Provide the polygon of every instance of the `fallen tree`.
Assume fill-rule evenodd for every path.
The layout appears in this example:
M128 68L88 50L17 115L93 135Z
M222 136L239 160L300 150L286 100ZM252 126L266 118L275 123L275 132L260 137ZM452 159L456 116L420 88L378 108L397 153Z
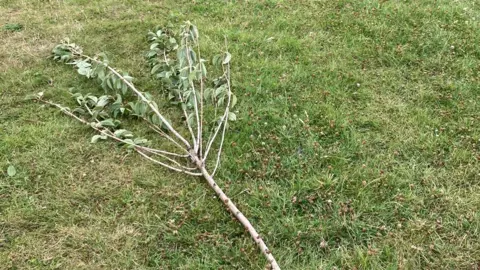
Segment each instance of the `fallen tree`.
M81 47L66 40L56 46L52 51L53 59L74 66L78 73L89 78L97 80L105 91L105 95L98 96L90 94L72 93L79 107L72 109L46 99L43 93L36 94L33 99L57 108L67 115L92 128L98 133L91 138L92 143L106 139L111 139L136 152L147 160L171 170L193 176L200 176L204 178L222 202L249 233L268 261L268 268L281 269L261 236L246 217L216 183L214 176L219 167L228 121L236 121L236 116L232 109L238 100L231 90L230 65L231 55L225 40L225 51L221 54L213 57L212 64L221 71L221 75L211 81L207 76L206 60L201 58L199 43L199 34L195 25L187 21L178 35L168 28L162 29L158 28L148 33L149 49L146 55L151 74L162 81L163 88L166 89L169 102L181 110L183 127L175 127L162 111L150 93L139 90L133 83L133 77L111 66L105 54L91 56L84 54ZM124 128L120 119L133 118L141 121L171 146L167 149L158 149L152 146L152 142ZM207 163L214 165L213 170L208 169ZM211 116L212 121L207 121L206 115ZM212 157L214 150L216 154Z

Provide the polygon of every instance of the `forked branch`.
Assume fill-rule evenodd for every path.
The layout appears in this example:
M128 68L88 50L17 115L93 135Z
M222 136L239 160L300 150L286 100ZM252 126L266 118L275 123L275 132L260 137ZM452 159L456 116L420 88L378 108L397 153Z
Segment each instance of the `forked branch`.
M67 115L89 126L100 134L93 137L92 142L102 139L110 138L133 149L142 157L156 164L174 171L193 176L202 176L224 204L249 233L269 263L271 269L281 269L262 238L250 222L216 183L213 177L219 166L226 132L229 120L235 120L236 116L231 110L236 102L236 97L232 94L230 76L230 62L231 56L227 49L225 53L215 58L212 62L222 67L223 75L212 82L212 87L208 89L205 62L200 56L198 29L188 22L182 27L180 50L175 37L168 31L158 29L149 33L150 49L147 55L152 68L151 73L164 80L166 89L170 91L170 97L177 100L176 104L180 105L186 120L186 129L178 130L167 120L149 94L139 90L133 85L131 76L124 75L109 65L105 58L102 62L95 57L84 55L81 48L66 41L53 49L55 59L75 65L79 73L90 78L97 78L105 89L117 91L117 100L112 103L113 97L109 96L96 97L91 95L75 95L80 107L74 110L44 99L42 93L37 95L35 99L59 109ZM134 116L145 121L150 129L173 144L181 150L181 154L151 147L147 139L135 137L132 133L120 127L120 121L115 118L119 116ZM205 101L212 101L216 117L217 108L225 106L224 112L210 133L205 135L204 119ZM220 133L220 140L218 144L214 168L211 174L207 168L208 155L213 149ZM137 98L138 103L128 102L129 110L121 97L129 91ZM80 116L86 108L89 115L94 121L90 122ZM170 60L166 54L177 51L177 60ZM191 142L184 137L184 133L191 133ZM203 148L203 139L206 135L210 138Z

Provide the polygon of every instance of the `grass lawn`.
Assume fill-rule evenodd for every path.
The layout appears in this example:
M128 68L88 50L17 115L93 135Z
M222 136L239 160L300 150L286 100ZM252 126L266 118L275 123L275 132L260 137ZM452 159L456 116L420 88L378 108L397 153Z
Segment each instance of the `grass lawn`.
M138 87L155 92L161 91L159 83L151 79L143 55L147 48L146 32L156 26L190 20L199 27L205 54L214 54L222 48L224 34L228 37L232 61L233 91L239 96L237 121L231 125L218 182L263 235L283 269L480 269L480 2L443 0L401 1L348 0L330 1L221 1L47 0L0 0L0 269L263 269L266 262L242 227L233 220L201 179L173 173L148 162L111 142L89 144L93 131L56 111L24 99L29 94L43 91L51 100L69 105L73 104L67 89L74 87L83 92L102 93L95 84L79 76L69 67L47 59L53 46L66 36L83 47L87 53L105 52L112 57L112 65L132 72ZM10 164L17 169L13 178L6 174Z

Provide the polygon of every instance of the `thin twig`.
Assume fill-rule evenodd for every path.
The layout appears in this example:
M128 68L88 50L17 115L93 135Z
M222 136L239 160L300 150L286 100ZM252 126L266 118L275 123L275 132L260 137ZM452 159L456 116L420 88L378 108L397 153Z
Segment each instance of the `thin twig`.
M203 79L204 79L202 70L201 68L202 62L200 46L198 40L197 41L197 49L201 72L200 87L200 125L199 127L200 131L199 131L201 135L199 137L199 149L198 153L201 160L202 159L203 153L203 119L204 115L203 111L204 103L204 86Z
M198 101L194 83L192 80L191 85L190 83L194 96L194 109L196 118L197 126L197 142L199 142L201 137L200 120L198 108ZM189 73L193 72L192 71L192 63L190 57L190 49L188 46L188 36L185 36L184 39L187 58L187 60L189 68ZM198 153L199 148L198 144L196 148L194 148L196 153ZM188 120L187 118L187 125L189 125Z
M181 105L182 110L184 114L187 124L188 129L192 137L192 142L195 149L197 146L197 142L192 128L190 124L189 126L188 119L188 114L186 110L182 105L184 105L184 101L181 93L178 94L179 98L182 104ZM168 67L168 63L165 50L163 51L164 59L164 60ZM185 105L186 107L186 104Z
M187 157L190 155L183 155L166 151L164 150L154 149L146 147L143 147L143 149L147 151L152 153L163 154L180 157ZM188 151L182 147L175 141L169 136L167 134L163 133L162 135L174 142L177 145L183 150L188 153ZM92 111L88 106L87 104L84 104L85 107L91 116L93 116L93 112ZM153 130L154 128L154 126L150 124L146 118L143 118L149 125ZM98 124L99 122L99 120L95 118L95 120ZM112 135L112 132L109 132L109 134L113 136L114 136L114 134ZM107 130L105 131L110 131L108 130ZM178 164L179 165L181 166L182 165Z
M161 157L168 160L169 161L173 163L180 168L190 171L196 170L199 168L193 167L189 167L182 165L177 161L167 156L160 152L154 151L145 150L147 151L144 151Z
M86 103L85 102L84 106L87 110L92 117L93 115L93 113ZM95 120L98 122L99 122L96 118Z
M205 161L207 159L208 155L209 152L213 143L214 142L217 135L222 126L222 125L225 121L225 119L228 115L228 108L227 108L218 125L213 136L209 141L207 148L203 157L203 161Z
M186 104L184 101L181 93L179 93L179 98L182 104L181 105L182 110L184 114L186 120L186 124L190 133L192 137L192 142L194 146L194 149L197 149L198 145L198 143L192 128L189 122L188 121L188 114L186 108L187 105ZM185 105L185 107L182 106Z
M143 149L147 151L152 153L156 153L166 155L174 156L184 158L189 157L189 155L183 155L176 153L171 152L163 150L149 148L147 147L143 147Z
M223 143L225 134L226 126L228 122L228 118L229 110L231 99L231 92L229 72L229 64L227 64L226 79L227 77L227 92L228 90L227 97L228 95L227 105L225 109L224 113L217 127L213 136L210 140L204 155L203 160L204 161L206 160L209 152L215 139L223 124L222 138L219 150L219 153L220 153ZM217 155L217 159L219 159L220 155L218 154ZM216 164L218 165L218 160Z
M212 173L212 178L215 174L218 168L220 163L220 159L226 131L228 120L229 109L231 100L231 95L230 76L230 66L228 62L227 64L227 78L228 98L228 99L226 111L227 118L226 116L225 121L223 124L223 129L221 137L221 139L217 154L217 158L215 167Z
M207 141L207 146L206 150L202 155L203 158L201 159L205 161L212 143L213 143L212 136L212 135L216 136L216 132L217 134L219 129L220 129L221 125L219 124L218 126L214 127L212 127L212 131L214 132L209 132L209 135ZM217 118L218 106L215 105L214 108L214 115L213 119L215 119ZM211 101L215 104L217 104L217 101L215 95L213 95L213 101ZM226 73L224 72L222 76L222 77L225 76L226 78ZM224 114L223 113L222 118L226 115ZM221 118L220 124L223 120Z
M137 149L136 150L137 152L144 157L149 160L155 163L163 166L172 170L185 173L189 175L196 176L200 176L203 174L199 173L194 173L178 168L176 168L162 162L152 158Z
M103 130L99 128L93 126L85 120L77 116L71 112L67 108L55 103L45 100L39 98L38 101L54 106L60 109L64 113L70 116L84 124L89 125L93 129L104 135L122 143L134 146L134 149L143 156L152 161L174 171L183 172L190 175L196 176L200 176L200 173L193 173L180 168L177 168L164 163L154 159L144 154L141 150L153 153L156 153L170 160L171 159L159 153L166 151L146 147L134 144L117 137L110 132L112 131L107 130ZM179 163L175 161L177 164ZM178 164L181 166L183 165Z
M142 118L153 131L166 138L170 141L180 149L187 154L181 155L183 154L171 153L169 155L181 157L186 157L190 156L190 154L187 149L186 149L183 147L176 141L167 134L161 130L162 129L150 123L146 118L142 117Z
M151 109L155 112L160 119L171 132L179 139L189 148L191 148L190 143L174 129L163 116L152 104L143 94L139 91L127 80L116 71L116 70L109 66L107 66L108 69L118 77L128 86L134 91L136 95L140 97L144 102L148 104Z

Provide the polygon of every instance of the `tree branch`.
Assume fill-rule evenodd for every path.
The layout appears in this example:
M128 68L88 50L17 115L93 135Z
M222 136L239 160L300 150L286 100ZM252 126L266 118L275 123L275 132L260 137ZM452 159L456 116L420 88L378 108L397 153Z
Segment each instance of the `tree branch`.
M173 127L160 112L157 105L142 92L135 88L133 84L107 63L82 54L82 49L74 44L63 44L54 48L54 59L77 65L79 73L88 77L95 77L96 67L101 67L100 72L104 73L103 65L107 70L109 80L112 74L122 81L114 80L125 90L125 86L132 90L140 102L146 103L165 125L167 130L175 135L169 136L161 127L150 122L146 117L142 117L153 131L164 137L181 149L184 154L180 154L138 145L143 142L129 139L130 135L123 130L118 133L109 127L119 125L100 121L96 117L96 109L90 109L89 104L84 104L88 112L96 122L92 122L76 115L69 109L58 104L42 99L42 93L37 96L38 101L57 107L64 113L85 124L102 134L101 139L108 137L130 146L145 159L171 170L193 176L202 176L228 209L249 233L268 261L271 269L281 270L277 262L261 237L249 221L217 184L213 178L219 166L227 127L231 115L230 108L233 95L231 91L230 70L229 60L231 56L228 52L228 45L225 37L226 55L222 62L223 74L215 84L216 89L213 98L215 102L215 121L217 117L217 109L225 103L225 98L227 98L226 106L222 116L218 121L217 126L213 125L207 141L205 151L203 146L204 90L204 77L202 60L200 56L200 49L196 27L187 22L187 26L182 28L182 45L179 52L181 81L179 81L181 91L185 90L188 96L179 93L179 98L182 103L182 109L187 121L187 126L192 137L192 142L188 141L177 131ZM206 160L215 140L221 132L214 170L210 173L206 168ZM193 114L185 102L191 106L193 104L197 126L196 135L192 124L188 122L189 113ZM199 58L198 65L191 55L196 44ZM198 77L197 71L201 72L199 85L200 97L196 93L195 84ZM174 51L178 48L177 42L170 39L167 41L175 45ZM95 69L90 69L92 62L96 64ZM164 50L164 58L168 67L167 57ZM187 72L187 63L189 72L187 78L184 77ZM183 54L183 49L186 53L186 62ZM220 95L221 100L217 100L217 95ZM160 44L152 44L154 48ZM176 65L174 70L178 71ZM191 92L194 96L192 100ZM95 135L94 139L99 139Z
M229 210L235 217L244 227L249 233L264 255L270 264L272 269L277 270L281 270L273 255L266 245L263 239L253 226L240 210L236 206L223 191L216 183L213 177L211 176L203 165L203 163L197 156L194 160L199 168L200 168L203 176L207 181L209 185L215 192L220 199Z
M220 159L222 151L222 149L225 137L226 129L228 121L229 108L231 100L231 96L230 75L230 65L231 64L227 63L226 71L227 81L228 99L226 111L226 116L223 125L223 129L221 137L221 139L217 154L217 158L215 167L212 173L212 176L215 175L220 163Z
M203 174L199 173L193 173L189 171L184 170L179 168L176 168L162 162L152 158L137 149L136 150L137 152L144 157L149 160L155 163L165 167L172 170L179 172L182 172L189 175L196 176L200 176Z
M172 127L161 113L152 104L139 90L137 90L133 84L127 80L113 68L106 64L89 56L82 54L78 52L73 52L76 53L76 54L89 59L99 64L103 65L109 70L126 84L142 101L146 103L172 133L190 149L191 147L190 143L182 136Z
M200 158L202 158L203 152L203 120L204 94L204 85L203 78L204 80L203 71L201 71L200 88L200 124L199 128L200 128L199 144L199 151L198 151ZM197 44L198 57L200 60L200 65L202 65L201 61L202 61L200 48L199 43L198 41Z
M174 167L154 159L143 153L141 150L155 154L159 155L177 164L181 167L185 167L174 160L169 158L162 154L163 153L173 154L165 151L142 146L135 144L129 142L115 136L107 129L103 130L99 128L93 126L85 120L77 116L71 112L67 108L55 103L39 98L37 98L38 101L54 106L60 109L64 113L79 121L80 122L89 126L93 129L104 135L117 141L122 143L134 146L134 149L140 154L150 160L169 169L179 172L183 172L190 175L196 176L200 176L200 173L193 173L185 170L181 168L176 168ZM188 170L192 169L191 168L186 167L184 168Z
M187 106L183 99L182 95L183 94L179 93L179 98L182 103L181 105L182 109L183 112L186 120L186 124L190 133L192 137L192 141L194 146L194 149L197 149L198 147L198 143L192 128L189 122L188 121L188 114L186 110L187 109L183 107L183 105Z
M194 107L197 125L197 142L201 142L201 133L200 120L198 108L198 101L194 83L193 80L190 84L194 95ZM188 45L188 38L186 35L184 38L186 54L187 56L187 60L189 68L189 75L192 71L192 63L190 57L190 48ZM195 147L195 152L197 152L198 154L199 147L198 143L196 149ZM188 120L187 123L188 125Z
M183 154L171 153L169 154L173 156L184 157L188 157L190 154L188 150L183 147L176 141L167 134L160 129L162 128L157 127L149 122L147 119L142 117L143 120L146 121L150 129L157 133L161 136L166 138L170 141L180 149L187 154L181 155Z
M197 170L197 168L195 167L189 167L182 165L177 161L169 157L162 153L164 151L152 151L145 149L143 149L144 151L161 157L173 163L180 168L184 169L185 170L190 171Z
M228 96L227 105L225 109L224 113L217 127L213 136L209 141L207 148L204 155L203 160L204 161L207 159L208 155L214 141L215 141L216 137L222 126L224 127L222 133L221 145L220 146L219 151L221 151L221 146L222 148L225 133L226 127L228 120L229 109L231 100L231 96L230 87L229 77L227 77L227 84Z

